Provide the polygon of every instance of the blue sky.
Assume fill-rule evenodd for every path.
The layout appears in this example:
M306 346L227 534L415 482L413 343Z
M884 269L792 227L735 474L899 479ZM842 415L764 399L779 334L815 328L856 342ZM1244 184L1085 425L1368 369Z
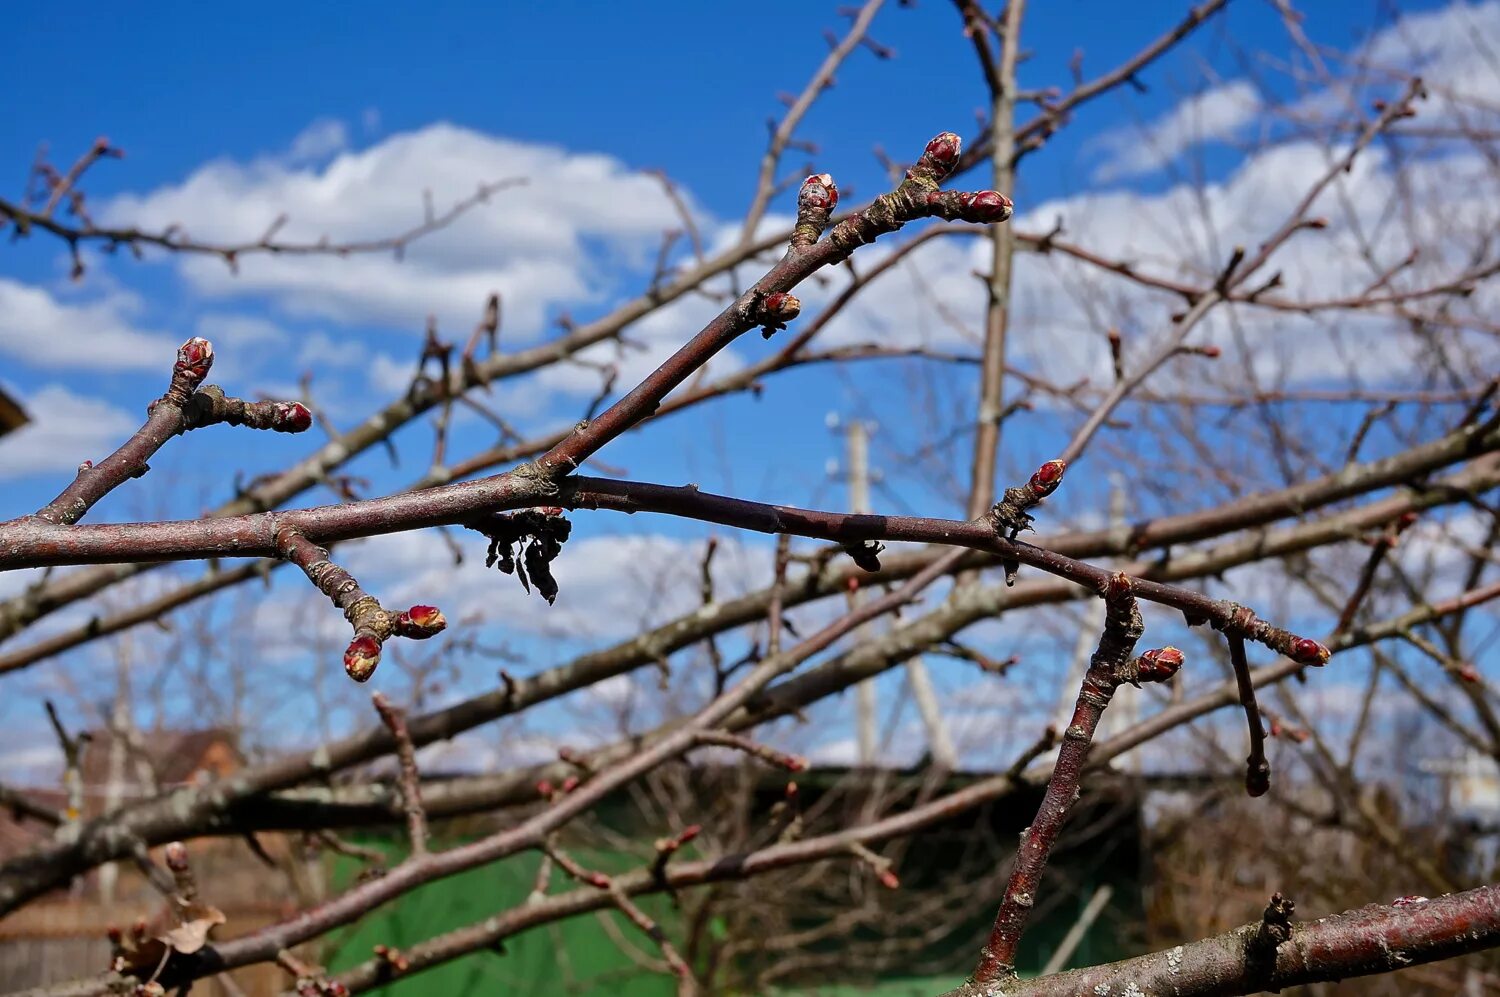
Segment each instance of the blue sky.
M743 207L779 91L795 91L827 50L821 30L843 28L834 6L788 2L704 4L670 0L648 4L401 4L258 4L254 8L164 2L128 10L106 3L82 3L65 19L34 5L19 8L10 22L15 48L0 69L0 87L13 96L0 135L18 185L38 141L49 141L60 159L105 133L129 150L129 167L99 171L90 184L99 196L174 181L214 157L248 158L286 147L313 120L328 118L348 122L356 145L441 120L522 140L604 151L637 168L667 168L712 210L728 217ZM880 178L868 149L879 142L899 156L945 126L968 133L980 100L968 51L954 44L956 17L949 3L928 0L907 10L890 4L872 34L898 53L890 64L861 53L840 72L839 84L810 116L804 134L828 151L822 163L867 189ZM1235 76L1236 53L1284 46L1284 32L1263 4L1237 2L1185 47L1145 75L1151 92L1109 97L1089 108L1048 147L1045 166L1028 172L1024 197L1034 201L1068 192L1087 180L1079 164L1087 141L1112 123L1150 117L1201 83L1203 62ZM1021 69L1025 87L1068 86L1070 55L1080 48L1086 73L1104 70L1132 54L1178 18L1182 3L1137 3L1128 19L1105 0L1056 0L1030 4L1025 31L1038 56ZM1381 22L1374 3L1338 1L1305 5L1307 33L1330 44L1345 45ZM1405 3L1408 12L1438 4Z
M194 234L255 236L285 207L289 234L374 235L417 221L424 185L440 207L505 169L530 181L412 252L406 265L381 260L246 266L238 279L203 260L92 258L83 282L69 282L63 247L41 238L0 246L0 281L13 315L52 317L58 331L28 346L0 323L0 379L43 410L73 417L42 446L0 442L0 493L14 512L37 507L66 480L68 467L118 438L164 382L170 351L157 362L154 349L203 333L219 348L215 378L238 394L291 391L304 368L316 371L315 393L345 427L399 392L419 346L423 313L436 310L443 335L462 340L495 281L508 290L504 344L530 343L551 334L558 313L592 318L643 289L669 211L640 169L664 168L682 188L709 238L727 239L748 201L778 91L797 92L827 50L820 32L845 26L829 3L449 4L71 5L66 17L32 4L13 11L0 91L13 96L0 125L6 192L18 195L40 141L63 167L101 133L126 150L126 159L98 164L84 184L96 213L161 226L184 219ZM1217 239L1265 234L1257 186L1316 173L1318 152L1278 133L1269 109L1304 99L1259 53L1287 51L1286 35L1269 4L1241 0L1145 75L1146 94L1125 90L1096 101L1028 163L1015 191L1019 223L1043 226L1053 210L1109 243L1145 233L1159 262L1168 246L1198 266L1223 258ZM887 474L876 505L892 511L958 515L952 482L909 459L936 419L973 409L967 370L922 371L894 365L778 376L761 400L733 398L614 445L602 457L631 475L781 501L841 505L844 496L824 471L840 444L822 425L829 410L880 418L875 460ZM908 159L939 129L971 134L982 93L951 4L928 0L909 10L890 3L871 33L896 59L857 52L798 133L821 148L814 162L860 199L884 186L873 148ZM279 469L309 450L308 441L218 430L174 442L147 481L129 486L96 511L96 519L190 515L227 497L232 476ZM1089 76L1126 58L1180 17L1181 3L1133 4L1057 0L1030 4L1023 87L1068 86L1075 48ZM1064 382L1098 372L1103 313L1144 335L1158 327L1164 307L1126 302L1101 285L1061 318L1042 275L1021 292L1020 318L1056 335L1019 340L1017 360ZM588 372L505 385L498 404L525 429L574 419L594 390ZM960 347L925 307L879 299L834 336ZM607 540L624 535L668 562L690 558L706 531L694 525L637 518L579 525L605 566ZM1156 163L1140 141L1210 91L1225 130ZM1344 46L1390 24L1376 3L1307 3L1308 34ZM1073 424L1047 408L1008 430L1004 464L1012 476L1048 457ZM399 468L377 451L350 465L376 489L400 487L425 469L431 431L423 421L402 432ZM437 577L427 552L390 548L364 558L384 589L422 599L420 580ZM973 310L976 257L956 247L930 261L924 286ZM630 371L684 339L714 307L696 300L639 331L647 349ZM1181 221L1175 206L1194 176L1216 186L1223 224L1210 232ZM518 635L492 620L484 625L547 665L578 643L537 631ZM1333 348L1313 362L1314 378L1393 377ZM1070 482L1071 513L1101 508L1107 475ZM489 443L489 430L473 418L458 426L459 455ZM1496 12L1407 3L1403 17L1443 10L1455 24ZM46 665L19 681L39 693L68 687ZM272 593L313 613L299 579L282 579ZM266 651L286 667L303 667L306 640ZM109 666L92 651L67 663L75 679ZM598 618L600 603L566 606L569 574L584 568L560 566L566 611ZM750 336L728 361L746 363L770 348ZM330 608L306 632L333 635L342 624ZM493 584L515 600L515 581L494 576ZM659 612L612 602L608 613ZM1224 442L1252 450L1258 441L1242 434ZM1357 416L1332 416L1327 432Z

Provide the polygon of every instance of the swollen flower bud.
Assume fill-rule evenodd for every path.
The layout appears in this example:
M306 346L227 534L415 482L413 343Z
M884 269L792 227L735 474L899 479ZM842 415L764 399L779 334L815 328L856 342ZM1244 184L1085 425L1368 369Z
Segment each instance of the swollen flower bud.
M436 607L424 605L415 605L407 612L414 624L424 627L442 628L446 622L442 614Z
M306 406L299 402L293 402L287 404L277 426L273 427L281 431L298 433L308 430L312 424L312 414Z
M1012 539L1022 530L1030 529L1033 521L1030 511L1056 490L1061 481L1067 465L1064 460L1056 459L1047 462L1037 469L1024 485L1008 488L991 510L990 517L998 529L1010 530Z
M761 327L764 338L768 339L778 330L786 328L786 324L800 315L801 304L800 299L788 293L778 292L767 295L751 309L750 320Z
M370 635L361 635L353 639L346 649L344 656L344 665L349 676L358 682L368 681L381 659L381 644Z
M808 176L805 180L799 192L798 201L799 210L817 210L830 212L834 210L839 200L838 188L830 174L824 173Z
M787 322L796 318L800 313L801 304L799 299L792 294L778 292L770 295L765 299L763 307L766 315L774 321Z
M1179 670L1184 662L1183 652L1172 646L1149 650L1140 655L1138 666L1138 680L1142 682L1163 682L1172 678Z
M975 193L967 206L968 211L967 216L968 220L979 223L993 223L1005 221L1012 216L1013 204L1009 198L997 191L988 190Z
M209 341L200 337L194 337L182 345L178 351L174 371L188 376L195 383L200 382L206 377L213 363L213 348Z
M1329 660L1331 653L1328 648L1316 641L1308 638L1298 638L1295 643L1290 656L1293 660L1305 665L1322 666Z
M443 613L435 607L426 605L416 605L396 616L394 630L397 635L413 639L427 639L443 631L447 622Z
M936 165L949 172L958 164L962 146L962 140L957 134L950 132L944 132L931 139L924 150L925 155Z
M1029 480L1029 485L1033 492L1040 498L1050 495L1060 484L1067 466L1067 462L1060 459L1055 459L1046 462L1037 469Z

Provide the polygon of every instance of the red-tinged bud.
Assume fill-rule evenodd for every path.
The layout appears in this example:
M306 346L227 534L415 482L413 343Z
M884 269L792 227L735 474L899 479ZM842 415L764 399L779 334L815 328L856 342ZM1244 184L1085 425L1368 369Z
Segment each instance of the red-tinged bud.
M569 775L560 786L560 792L566 794L576 789L580 782L579 778L574 775Z
M1053 459L1041 465L1029 480L1029 485L1034 494L1039 498L1048 496L1059 486L1063 478L1067 465L1065 461L1058 459Z
M1207 345L1199 348L1199 353L1206 358L1217 359L1223 354L1221 348L1215 345Z
M554 790L553 785L547 780L540 780L536 785L536 789L539 794L544 797L552 797Z
M974 194L967 207L967 219L979 223L993 223L1002 222L1009 218L1013 211L1013 204L1009 198L997 191L982 191Z
M101 135L94 140L94 152L101 155L107 152L111 146L107 137Z
M800 314L801 302L796 296L787 293L777 292L766 297L762 304L763 313L766 319L775 324L784 324L794 319Z
M1131 594L1132 590L1132 583L1130 577L1123 572L1116 572L1108 579L1104 595L1107 600L1115 600L1123 598Z
M694 824L687 827L679 834L677 841L679 845L685 844L692 841L700 834L702 829L701 825Z
M446 625L446 621L440 610L433 606L427 605L414 605L406 612L413 623L418 626L434 628L440 628Z
M285 413L280 420L280 427L283 431L298 433L306 431L311 427L313 419L310 410L300 402L293 402L288 404Z
M807 177L800 190L798 199L799 209L812 209L833 212L839 200L838 189L831 175L824 173Z
M962 140L957 134L950 132L944 132L931 139L925 149L925 156L946 172L950 172L958 163L962 148Z
M175 370L188 376L197 383L206 377L213 363L213 348L209 341L199 336L187 341L178 351Z
M809 763L807 759L799 756L789 756L784 766L790 771L795 772L804 771L808 769Z
M545 516L554 517L563 515L564 511L561 507L555 506L546 506L544 507L538 507L538 512Z
M79 464L77 469L80 474L93 468L93 461L86 459Z
M325 993L330 997L349 997L350 993L349 989L343 983L336 981L330 981L325 988Z
M180 842L171 842L164 848L164 859L169 869L175 872L180 872L186 870L188 866L188 855L186 847Z
M1329 660L1331 653L1327 647L1317 641L1307 638L1298 638L1294 644L1291 656L1293 660L1306 665L1322 666Z
M417 605L397 615L395 623L395 634L412 639L427 639L443 631L446 626L446 619L442 612L435 607L426 605Z
M1464 663L1457 671L1458 677L1463 681L1470 684L1479 684L1481 680L1481 676L1475 666L1471 663Z
M858 591L860 587L860 583L858 577L850 576L846 582L846 588L848 592L853 593Z
M1175 647L1169 646L1144 652L1139 659L1139 680L1145 682L1163 682L1171 679L1181 668L1185 659L1183 652Z
M123 932L121 928L116 925L110 925L107 929L107 937L112 946L120 946L123 941Z
M1416 523L1419 517L1417 513L1413 511L1408 511L1400 516L1395 524L1395 529L1398 534L1408 529Z
M1328 228L1329 222L1327 218L1319 216L1309 219L1304 222L1304 226L1310 229L1317 230L1322 230Z
M597 872L589 874L587 878L587 882L594 887L602 889L607 889L611 886L611 881L610 877L602 873Z
M799 790L796 781L787 782L785 793L786 799L793 799L797 797Z
M369 635L361 635L353 639L346 649L344 656L344 665L349 676L358 682L368 681L381 659L381 644Z

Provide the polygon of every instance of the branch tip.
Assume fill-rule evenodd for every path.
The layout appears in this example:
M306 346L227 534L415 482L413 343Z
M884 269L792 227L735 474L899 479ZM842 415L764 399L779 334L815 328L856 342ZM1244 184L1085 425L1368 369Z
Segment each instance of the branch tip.
M1037 469L1024 485L1008 488L990 511L990 517L997 530L1010 530L1012 540L1021 532L1032 528L1033 518L1029 512L1060 487L1068 463L1060 458L1045 462Z
M447 625L446 617L437 607L426 605L416 605L407 610L396 614L393 626L394 635L415 639L427 639L443 631Z
M1176 647L1169 646L1161 648L1148 650L1122 668L1121 682L1127 682L1138 687L1142 683L1158 683L1170 681L1181 668L1185 660L1183 652Z
M950 171L957 166L962 150L962 138L955 133L945 131L932 138L924 149L924 156L930 159L933 163Z
M343 658L344 666L348 675L357 682L365 682L372 676L381 659L382 644L371 636L367 634L356 636L346 648Z
M195 337L190 339L179 348L174 366L174 374L180 374L200 382L206 377L212 365L214 357L213 347L210 341L201 337Z
M1324 666L1331 656L1330 649L1318 641L1308 638L1298 638L1293 645L1290 657L1299 663L1317 667Z
M798 203L799 211L821 211L830 213L836 208L839 198L838 188L831 174L823 173L808 176L804 181L798 195Z

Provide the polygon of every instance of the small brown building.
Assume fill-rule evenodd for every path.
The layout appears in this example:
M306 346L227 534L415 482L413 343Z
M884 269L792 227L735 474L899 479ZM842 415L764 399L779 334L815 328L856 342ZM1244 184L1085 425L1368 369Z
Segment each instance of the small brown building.
M79 877L70 886L0 919L0 992L51 983L106 969L110 961L109 929L151 919L162 910L164 900L132 862L116 862ZM81 821L171 788L231 774L244 764L230 732L212 730L135 732L122 736L100 731L83 748L79 768L82 791ZM290 913L299 905L284 886L286 876L269 874L265 859L284 860L291 844L280 835L261 835L258 844L265 857L257 857L241 838L213 838L189 842L195 872L227 919L214 937L228 937L261 927ZM52 816L66 820L68 794L60 785L19 790L24 803L0 804L0 861L21 854L48 840L56 831ZM275 994L287 980L276 966L260 966L234 975L244 994ZM214 983L205 983L204 994L224 992Z

